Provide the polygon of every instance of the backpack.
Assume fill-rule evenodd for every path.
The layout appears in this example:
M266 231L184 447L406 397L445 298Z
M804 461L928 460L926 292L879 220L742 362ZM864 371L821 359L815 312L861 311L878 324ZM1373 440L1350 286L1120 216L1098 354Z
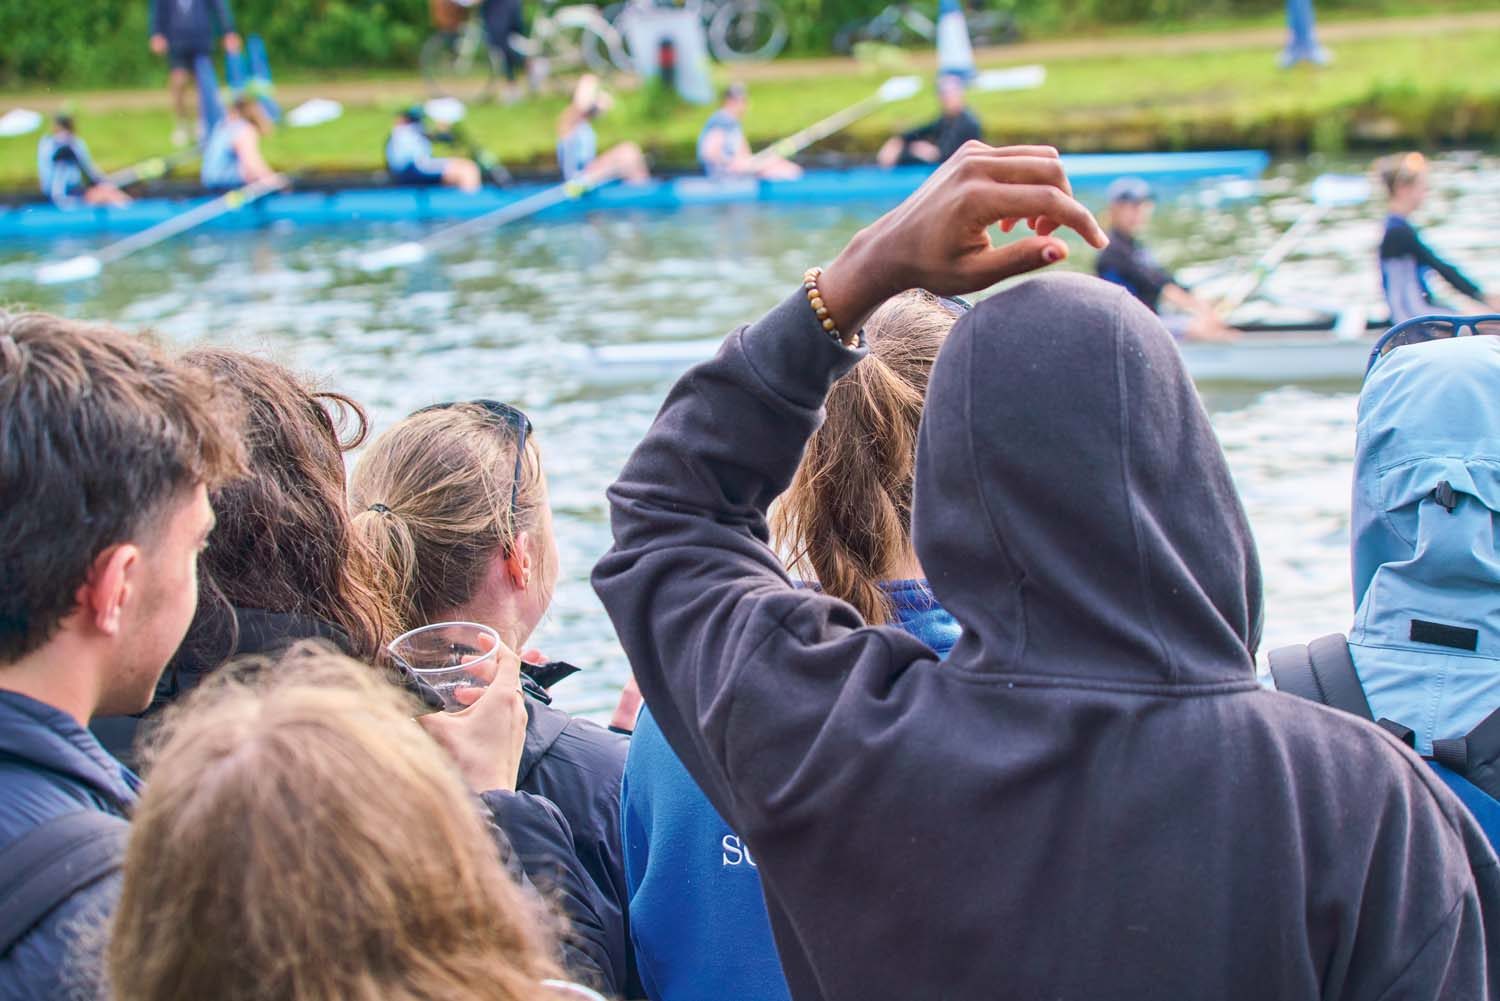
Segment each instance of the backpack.
M4 956L51 913L76 894L119 871L123 862L129 823L122 818L94 809L82 809L49 819L0 849L0 899L6 903L0 914L0 958Z
M1355 668L1344 634L1332 634L1303 645L1288 646L1268 653L1269 667L1278 690L1341 710L1377 724L1411 747L1415 745L1413 730L1387 718L1375 720ZM1469 808L1494 846L1500 847L1500 706L1465 736L1433 741L1430 765Z

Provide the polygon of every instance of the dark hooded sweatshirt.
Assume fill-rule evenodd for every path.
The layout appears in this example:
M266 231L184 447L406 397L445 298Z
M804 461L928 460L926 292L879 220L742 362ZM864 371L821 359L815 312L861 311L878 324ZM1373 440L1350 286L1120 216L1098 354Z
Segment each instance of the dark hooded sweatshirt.
M754 848L791 990L796 998L1244 999L1485 998L1499 991L1500 963L1486 968L1485 922L1500 930L1500 881L1495 858L1472 819L1420 761L1373 725L1258 687L1251 663L1261 609L1256 552L1221 450L1169 335L1128 292L1091 278L1051 274L996 295L956 324L933 370L919 447L914 525L916 551L938 599L964 627L946 663L898 628L867 628L847 604L791 585L767 543L766 508L791 480L830 383L860 359L821 333L800 290L681 379L611 492L614 543L593 578L662 732L714 805Z

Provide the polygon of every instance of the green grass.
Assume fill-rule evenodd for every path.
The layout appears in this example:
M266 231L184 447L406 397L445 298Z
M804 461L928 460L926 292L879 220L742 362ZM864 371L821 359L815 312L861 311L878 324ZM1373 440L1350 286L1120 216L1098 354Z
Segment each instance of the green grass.
M975 95L974 104L992 142L1047 141L1075 151L1247 146L1338 150L1348 145L1450 142L1490 145L1500 136L1500 32L1467 32L1439 36L1352 42L1334 46L1337 61L1331 68L1283 73L1273 66L1273 54L1262 47L1187 55L1079 58L1051 62L1047 86L1039 91ZM815 77L755 83L747 128L755 146L780 137L869 95L893 69L862 69L851 62L847 72L829 73L823 63ZM394 104L348 108L342 120L311 130L281 129L266 142L270 163L288 171L377 171ZM548 167L553 159L554 123L564 101L556 97L470 110L469 128L511 167ZM636 139L661 163L688 164L706 110L683 106L657 116L644 92L628 93L599 124L601 144ZM86 99L80 103L81 124L96 157L108 169L162 152L171 126L166 111L122 111L90 115ZM874 114L819 148L868 154L892 131L920 121L935 113L935 100L925 96ZM13 188L34 184L34 136L0 140L0 187Z

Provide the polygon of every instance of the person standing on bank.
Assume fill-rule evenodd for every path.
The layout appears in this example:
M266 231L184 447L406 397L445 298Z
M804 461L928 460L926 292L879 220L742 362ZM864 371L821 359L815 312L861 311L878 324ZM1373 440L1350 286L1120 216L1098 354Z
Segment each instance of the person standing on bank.
M189 109L188 94L193 85L199 57L212 58L217 42L221 40L226 53L238 53L242 46L227 0L150 0L149 42L152 53L167 58L169 66L169 84L176 120L171 142L178 146L186 145L193 134L193 117ZM204 109L199 108L198 138L203 138L214 123L203 120Z
M937 89L942 114L930 123L888 140L877 153L877 163L886 168L902 165L935 165L945 161L967 142L982 139L980 123L967 105L965 84L962 78L954 74L943 74L938 79Z
M1192 293L1161 265L1140 239L1154 212L1154 196L1148 183L1139 178L1122 178L1111 184L1107 193L1110 244L1096 258L1096 272L1101 278L1124 287L1158 316L1171 334L1179 340L1208 341L1226 341L1235 339L1240 335L1220 318L1213 304Z
M753 848L791 995L800 1001L922 997L1215 998L1222 1001L1480 998L1500 996L1494 929L1500 926L1500 866L1473 819L1440 780L1400 742L1365 722L1259 686L1253 665L1262 615L1259 559L1223 453L1179 352L1158 321L1124 290L1082 275L1042 275L991 296L956 324L933 368L918 444L913 513L914 552L938 600L963 627L947 660L901 629L870 626L847 604L792 584L768 541L767 508L791 480L832 383L864 358L860 331L876 307L909 287L959 296L1064 259L1063 224L1101 248L1107 237L1071 191L1055 149L967 145L904 203L857 234L826 271L810 269L789 297L681 378L609 492L613 545L592 574L655 721L712 804ZM988 233L1029 221L1037 234L996 248Z

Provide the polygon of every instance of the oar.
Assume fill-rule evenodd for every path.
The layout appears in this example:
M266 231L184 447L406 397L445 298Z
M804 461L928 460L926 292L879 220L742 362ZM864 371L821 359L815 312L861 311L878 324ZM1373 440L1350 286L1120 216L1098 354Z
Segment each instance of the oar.
M909 99L922 90L921 78L913 75L890 78L872 95L765 148L750 159L752 163L762 162L772 156L788 158L810 145L838 132L886 104Z
M145 181L157 180L164 177L177 167L197 158L201 153L195 146L168 155L152 157L130 166L111 173L105 176L104 182L122 188Z
M436 250L478 233L533 215L555 205L580 198L589 192L618 179L617 172L610 172L588 180L574 180L550 187L478 217L438 230L422 240L405 242L365 254L359 260L360 267L367 271L378 271L420 263Z
M498 157L493 153L479 144L467 128L455 123L449 127L449 133L460 147L474 160L489 179L498 186L506 186L513 182L513 177Z
M36 281L41 284L54 284L84 280L97 276L106 264L112 263L136 251L162 242L218 217L237 210L286 186L286 178L278 176L271 180L253 183L230 191L212 200L107 246L93 254L77 256L64 261L44 264L37 270Z
M1312 203L1219 302L1217 309L1220 316L1228 316L1260 288L1275 270L1314 229L1328 212L1335 207L1361 204L1370 198L1369 179L1356 175L1329 175L1317 177L1310 189Z

